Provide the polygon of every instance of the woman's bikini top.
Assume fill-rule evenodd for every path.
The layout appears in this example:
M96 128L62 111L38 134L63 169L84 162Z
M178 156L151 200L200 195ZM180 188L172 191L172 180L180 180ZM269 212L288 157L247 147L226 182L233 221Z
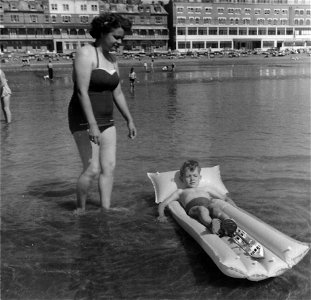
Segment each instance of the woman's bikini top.
M99 68L99 60L98 51L96 47L95 48L97 60L97 65L96 69L92 70L89 86L89 92L95 92L112 91L118 86L119 82L119 76L116 70L117 69L108 70L101 68Z

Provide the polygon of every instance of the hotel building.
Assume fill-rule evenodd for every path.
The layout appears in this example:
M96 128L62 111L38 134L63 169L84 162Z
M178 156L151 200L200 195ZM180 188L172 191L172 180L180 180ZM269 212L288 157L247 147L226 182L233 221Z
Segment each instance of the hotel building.
M165 6L170 16L169 24L170 32L170 45L171 49L176 49L182 52L189 51L199 51L205 49L211 49L215 50L226 49L252 49L259 48L263 49L274 48L284 49L285 48L302 48L311 47L311 26L310 22L311 18L310 14L311 10L310 4L311 0L172 0Z
M25 52L54 51L58 53L70 53L85 44L94 40L88 33L89 25L93 18L103 12L114 12L119 13L130 19L133 23L132 32L124 37L124 49L129 50L142 50L151 51L155 49L166 50L168 45L167 13L161 4L156 3L144 4L138 0L112 0L108 1L92 0L0 0L0 52L10 51L19 52Z

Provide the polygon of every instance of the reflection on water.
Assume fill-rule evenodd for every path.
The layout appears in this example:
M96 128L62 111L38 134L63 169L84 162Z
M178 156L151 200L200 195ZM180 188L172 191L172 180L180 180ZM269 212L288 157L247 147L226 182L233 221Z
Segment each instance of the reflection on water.
M129 91L128 68L120 68L123 88L138 129L138 137L134 141L127 139L127 129L119 113L115 114L118 136L117 165L113 195L113 205L126 207L128 211L121 213L97 213L98 197L96 184L91 188L87 215L77 219L71 213L75 205L75 181L81 170L81 163L67 124L67 108L72 92L70 69L56 72L54 81L43 81L43 72L7 73L13 93L12 108L14 121L9 127L1 121L1 164L2 260L2 299L208 299L308 299L310 295L310 254L292 270L277 278L256 283L225 277L199 246L172 220L167 224L155 223L156 209L152 187L146 176L146 172L176 170L185 159L196 158L205 166L220 165L223 179L234 200L242 207L295 239L310 242L309 206L310 196L310 67L301 63L270 65L264 63L252 66L231 64L224 66L185 65L177 64L176 72L163 72L156 68L155 72L145 73L142 68L136 67L138 81L134 94Z

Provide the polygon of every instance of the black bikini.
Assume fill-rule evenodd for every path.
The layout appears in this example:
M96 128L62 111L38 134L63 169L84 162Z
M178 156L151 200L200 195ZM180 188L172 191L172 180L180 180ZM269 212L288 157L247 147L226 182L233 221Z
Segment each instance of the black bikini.
M109 127L114 126L113 113L114 104L112 91L119 85L119 76L115 69L110 72L110 71L99 68L99 60L97 47L95 48L97 59L97 69L92 70L88 92L94 115L100 131L102 132ZM78 96L76 82L74 85L74 91L69 106L68 110L69 126L71 133L88 129L88 124Z

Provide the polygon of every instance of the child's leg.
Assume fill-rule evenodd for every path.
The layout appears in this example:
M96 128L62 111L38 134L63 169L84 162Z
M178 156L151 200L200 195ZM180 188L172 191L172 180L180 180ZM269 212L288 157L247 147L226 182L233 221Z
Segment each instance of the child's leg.
M234 220L233 220L225 213L222 210L217 204L218 203L212 203L214 204L210 205L211 215L214 217L212 218L217 218L222 221L220 223L220 228L219 232L217 229L219 235L221 236L224 235L232 236L236 230L237 226L237 225Z
M221 208L219 206L217 202L215 203L213 203L209 206L211 215L213 218L217 218L223 221L223 220L231 218L227 215L227 214L223 212Z
M209 209L203 206L195 206L190 209L188 215L200 221L204 226L209 227L212 221L212 219L210 216Z

